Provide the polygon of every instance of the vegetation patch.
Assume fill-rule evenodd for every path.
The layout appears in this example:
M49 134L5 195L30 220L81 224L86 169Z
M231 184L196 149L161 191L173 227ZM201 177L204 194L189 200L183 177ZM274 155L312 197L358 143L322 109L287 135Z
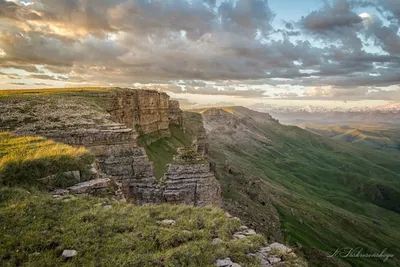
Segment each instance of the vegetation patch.
M162 178L166 170L166 165L172 162L174 157L177 153L177 148L191 146L194 138L189 132L185 132L181 127L174 125L170 125L169 128L171 133L171 137L160 138L156 141L150 143L146 141L149 137L145 135L139 136L139 142L140 146L144 147L149 158L154 164L155 174L158 179Z
M77 182L60 174L70 171L78 171L83 174L87 173L88 166L94 161L94 157L84 148L77 148L50 140L43 137L23 136L16 136L7 132L0 132L0 184L8 186L21 186L28 187L33 186L44 187L48 186L53 187L64 187L72 185ZM43 183L40 179L45 178L54 174L53 180Z
M76 198L68 202L53 199L50 195L34 191L29 192L23 189L3 187L0 191L0 261L3 266L145 266L151 267L158 266L212 266L217 259L229 257L243 266L258 266L256 259L245 254L256 251L260 246L265 245L265 240L259 234L240 241L232 238L232 234L240 228L240 222L232 218L227 218L222 210L214 207L196 207L173 205L145 206L140 207L125 203L109 202L105 199L90 197ZM62 257L63 250L77 250L77 255L68 261ZM174 220L176 224L163 224L162 220ZM212 240L217 237L221 239L220 243L212 245Z
M310 266L377 266L399 266L400 248L399 244L400 236L399 190L400 186L400 154L396 152L380 151L333 140L310 133L297 127L285 126L258 118L256 112L248 110L248 116L242 122L247 130L270 138L272 146L266 146L258 140L246 141L250 135L246 129L240 140L234 140L226 133L216 131L209 133L210 149L210 158L216 162L217 178L221 183L224 208L234 215L242 218L247 225L252 225L257 231L278 241L302 249ZM363 248L366 253L379 253L386 248L387 253L394 254L394 258L383 262L379 258L326 258L339 247ZM214 120L209 124L205 121L207 127L213 127ZM222 120L215 124L224 125Z

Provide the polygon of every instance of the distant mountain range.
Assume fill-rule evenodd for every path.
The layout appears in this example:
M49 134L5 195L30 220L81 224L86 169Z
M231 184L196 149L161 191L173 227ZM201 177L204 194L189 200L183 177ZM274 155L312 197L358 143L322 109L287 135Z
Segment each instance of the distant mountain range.
M261 104L256 104L248 107L254 110L267 112L285 113L299 112L312 113L319 113L342 112L375 112L396 113L400 113L400 102L396 103L392 103L384 105L373 107L364 107L344 108L340 107L330 108L319 106L314 106L310 105L305 107L297 106L288 106L278 107L269 105Z
M342 125L351 123L374 125L379 124L396 124L394 125L400 124L400 103L393 103L376 107L365 107L345 109L340 107L334 108L329 108L317 106L297 107L280 107L264 106L257 104L250 107L251 109L262 112L266 112L284 124L289 124L296 125L312 123L315 124L340 124Z

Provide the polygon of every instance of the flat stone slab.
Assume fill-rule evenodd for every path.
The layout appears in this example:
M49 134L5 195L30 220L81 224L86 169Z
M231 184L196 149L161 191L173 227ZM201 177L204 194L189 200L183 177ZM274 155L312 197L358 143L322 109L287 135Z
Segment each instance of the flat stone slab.
M75 250L64 250L62 254L63 257L66 258L71 258L77 256L77 251Z
M79 194L88 193L90 190L95 189L105 188L111 184L111 179L107 178L103 179L98 179L92 180L85 182L77 184L67 189L72 193L75 194Z

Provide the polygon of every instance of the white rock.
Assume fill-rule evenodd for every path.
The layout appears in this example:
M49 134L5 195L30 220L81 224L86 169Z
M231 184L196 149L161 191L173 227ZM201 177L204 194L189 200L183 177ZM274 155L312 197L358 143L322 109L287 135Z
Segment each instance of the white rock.
M230 258L226 258L224 259L219 259L216 261L216 265L219 267L228 267L232 265L233 263Z
M267 260L263 258L262 257L260 263L262 267L271 266L270 262Z
M229 266L232 267L240 267L242 266L236 263L233 263Z
M248 237L245 235L236 233L236 234L233 235L233 238L238 239L242 239Z
M88 170L89 172L89 173L94 175L98 174L98 172L96 168L92 167Z
M275 242L276 243L272 243L272 244L268 246L272 249L282 252L288 252L289 248L282 244Z
M276 256L272 256L268 258L268 260L271 264L276 263L281 261L282 260L278 257Z
M244 231L244 235L248 236L255 235L256 235L256 232L252 229L248 229L250 230Z
M86 193L93 189L96 189L105 188L111 184L111 179L107 178L103 179L98 179L92 180L85 182L77 184L67 189L72 193L75 194L81 194Z
M170 219L166 219L160 222L163 224L170 225L175 225L176 223L176 221Z
M64 250L62 254L63 257L66 258L71 258L76 256L77 255L77 251L75 250Z
M271 250L271 247L261 247L260 250L261 253L268 252L272 251Z
M104 205L104 209L111 209L113 207L110 205Z
M69 191L64 189L55 189L51 192L49 193L53 195L58 195L60 196L65 195L69 193Z

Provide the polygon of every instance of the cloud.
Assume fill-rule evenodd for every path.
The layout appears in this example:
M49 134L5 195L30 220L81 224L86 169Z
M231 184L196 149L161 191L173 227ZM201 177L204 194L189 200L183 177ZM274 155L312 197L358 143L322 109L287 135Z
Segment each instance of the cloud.
M319 32L333 31L337 30L341 28L349 27L353 27L361 23L362 19L356 14L350 10L350 4L345 0L335 0L333 7L326 3L324 8L320 10L311 12L310 14L303 18L301 22L305 29L312 31Z
M400 9L399 2L394 0L336 0L332 1L294 21L283 21L274 23L280 12L271 9L267 0L226 0L221 2L213 0L54 0L10 1L0 0L0 74L4 77L18 83L26 79L40 79L49 84L62 80L67 86L83 84L106 86L134 86L140 84L177 94L189 94L256 98L263 97L302 98L301 91L281 93L279 86L297 86L308 97L352 98L356 95L361 96L372 87L394 86L399 84L400 56L400 42L399 29ZM360 17L358 10L368 6L368 12ZM371 14L371 7L375 8L380 16ZM327 92L318 88L333 87Z

